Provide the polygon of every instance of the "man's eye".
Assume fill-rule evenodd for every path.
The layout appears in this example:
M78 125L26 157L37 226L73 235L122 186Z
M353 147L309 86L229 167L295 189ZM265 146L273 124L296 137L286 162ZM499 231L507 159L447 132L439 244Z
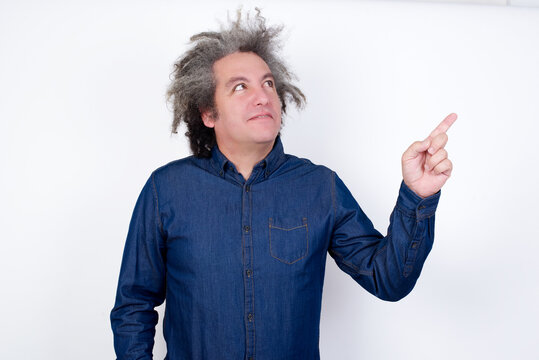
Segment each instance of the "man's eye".
M234 87L234 91L244 90L245 89L245 85L242 83L243 84L239 84Z
M274 87L274 82L271 80L267 80L266 79L265 84L270 87Z

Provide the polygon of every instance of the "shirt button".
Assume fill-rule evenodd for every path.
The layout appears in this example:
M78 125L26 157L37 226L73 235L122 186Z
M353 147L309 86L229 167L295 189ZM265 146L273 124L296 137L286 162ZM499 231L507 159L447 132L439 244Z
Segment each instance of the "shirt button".
M247 191L245 192L249 192L250 190L250 185L247 185L245 190Z
M419 243L417 242L412 242L411 248L414 249L418 248Z
M422 210L426 208L426 206L422 205L417 208L420 210Z
M244 231L247 232L251 231L250 230L250 226L246 225L244 227Z
M251 277L252 275L252 270L248 269L247 271L246 269L246 273L248 277Z
M249 313L248 316L248 321L251 322L252 322L254 317L252 313Z

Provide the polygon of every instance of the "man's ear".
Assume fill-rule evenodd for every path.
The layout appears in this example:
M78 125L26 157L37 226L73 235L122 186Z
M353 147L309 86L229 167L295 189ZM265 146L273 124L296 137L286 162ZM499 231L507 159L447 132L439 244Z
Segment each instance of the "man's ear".
M213 111L209 110L204 110L202 111L201 112L201 117L203 122L206 127L210 128L214 128L215 124L215 115Z

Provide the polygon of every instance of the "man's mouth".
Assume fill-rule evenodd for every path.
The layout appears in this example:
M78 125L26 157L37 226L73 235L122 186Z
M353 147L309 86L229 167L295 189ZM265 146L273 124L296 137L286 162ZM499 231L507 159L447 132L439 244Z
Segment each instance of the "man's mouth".
M269 118L273 118L270 113L262 113L264 114L259 114L254 116L249 119L250 120L262 119Z

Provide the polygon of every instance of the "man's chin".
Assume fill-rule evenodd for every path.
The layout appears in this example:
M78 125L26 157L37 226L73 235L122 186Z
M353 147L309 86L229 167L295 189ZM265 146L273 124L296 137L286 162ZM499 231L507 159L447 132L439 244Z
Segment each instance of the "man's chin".
M273 144L273 143L278 135L278 133L273 133L263 136L257 137L255 140L256 143L261 144Z

